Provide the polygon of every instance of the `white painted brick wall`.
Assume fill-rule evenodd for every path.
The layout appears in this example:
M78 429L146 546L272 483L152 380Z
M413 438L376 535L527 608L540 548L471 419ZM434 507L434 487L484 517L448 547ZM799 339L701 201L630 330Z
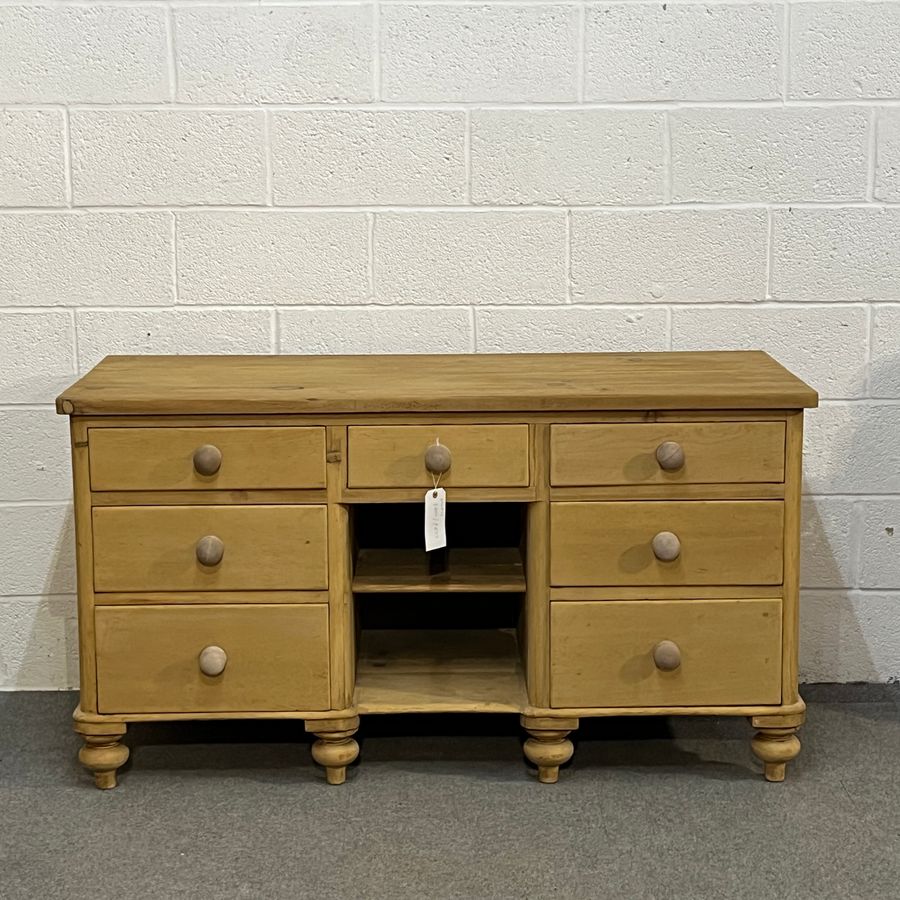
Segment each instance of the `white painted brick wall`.
M41 4L3 0L0 4L0 535L0 688L70 687L77 681L71 494L66 423L51 408L56 392L107 353L299 353L574 351L764 347L822 392L822 407L807 417L804 513L802 676L811 681L900 679L900 0L888 2L611 2L516 0L171 3L160 0L45 0Z

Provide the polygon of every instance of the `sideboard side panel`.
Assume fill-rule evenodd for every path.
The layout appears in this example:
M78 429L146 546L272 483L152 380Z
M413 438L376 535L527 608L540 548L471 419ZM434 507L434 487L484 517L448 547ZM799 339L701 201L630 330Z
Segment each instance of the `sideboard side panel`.
M802 485L803 411L799 410L790 415L787 420L786 435L784 542L783 609L783 691L782 702L788 706L799 701L798 683L799 629L800 546Z
M93 553L92 517L88 435L88 423L82 418L74 416L70 418L70 428L73 478L77 576L79 650L80 706L83 713L94 714L98 711L94 622Z
M352 705L355 686L355 640L354 603L352 591L352 542L349 509L340 502L346 475L346 426L340 425L327 427L326 444L326 477L328 509L329 629L331 692L331 704L333 709L343 709Z

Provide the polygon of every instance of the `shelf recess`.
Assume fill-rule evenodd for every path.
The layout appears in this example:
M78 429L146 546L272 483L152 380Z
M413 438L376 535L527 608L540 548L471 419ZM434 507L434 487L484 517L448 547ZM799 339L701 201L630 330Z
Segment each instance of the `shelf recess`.
M352 588L356 593L449 592L524 592L526 587L522 558L518 548L463 548L449 550L449 569L437 574L429 574L427 555L422 549L361 549L358 554Z
M528 704L515 631L511 629L437 630L364 630L361 634L356 690L356 704L360 713L433 712L521 712Z

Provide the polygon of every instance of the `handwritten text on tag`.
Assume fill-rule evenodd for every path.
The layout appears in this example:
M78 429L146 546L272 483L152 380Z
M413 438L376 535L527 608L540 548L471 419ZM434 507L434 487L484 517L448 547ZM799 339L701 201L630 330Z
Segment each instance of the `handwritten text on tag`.
M425 546L427 552L447 546L446 533L446 494L444 488L434 488L428 490L425 495L425 517L424 524Z

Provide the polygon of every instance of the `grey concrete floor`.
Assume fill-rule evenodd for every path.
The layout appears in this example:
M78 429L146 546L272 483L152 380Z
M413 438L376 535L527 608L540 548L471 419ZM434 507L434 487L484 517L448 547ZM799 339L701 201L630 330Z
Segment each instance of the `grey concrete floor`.
M98 792L74 758L79 744L69 727L75 694L39 693L0 694L0 899L170 898L436 898L605 898L695 900L702 898L900 898L900 686L877 688L811 688L803 751L781 786L764 782L749 750L750 725L743 719L587 720L579 733L575 759L555 786L540 785L522 760L516 717L400 717L363 719L361 762L342 787L329 787L311 761L301 724L282 722L133 726L128 737L133 755L115 791Z

